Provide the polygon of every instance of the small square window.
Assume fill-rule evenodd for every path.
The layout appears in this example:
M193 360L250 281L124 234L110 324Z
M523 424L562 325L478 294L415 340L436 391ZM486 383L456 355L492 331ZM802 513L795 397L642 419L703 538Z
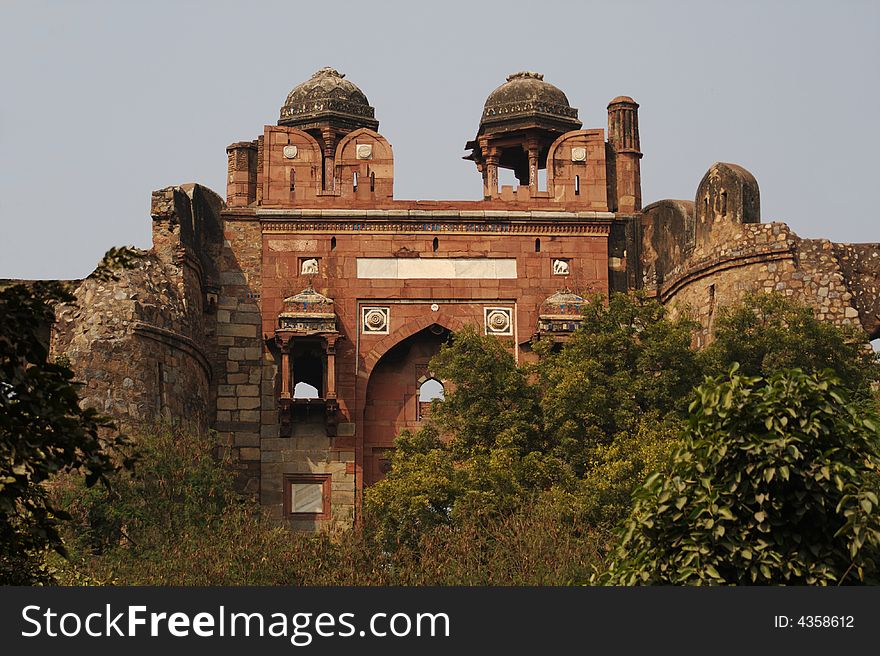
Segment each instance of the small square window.
M325 519L330 517L330 493L331 487L329 474L291 474L284 477L284 512L286 516L305 519Z

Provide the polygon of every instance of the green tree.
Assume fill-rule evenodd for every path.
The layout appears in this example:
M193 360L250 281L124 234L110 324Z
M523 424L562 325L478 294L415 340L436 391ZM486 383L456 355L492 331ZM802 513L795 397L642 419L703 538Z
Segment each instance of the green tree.
M504 516L533 501L555 509L559 516L582 521L586 516L605 527L615 524L629 508L629 496L643 469L663 460L686 408L686 396L700 376L690 344L692 324L685 320L668 321L660 304L641 296L614 295L608 305L599 297L588 305L583 326L558 352L548 344L538 344L539 364L518 366L508 347L494 337L478 335L474 329L461 330L430 364L431 370L447 384L446 400L435 404L431 424L414 435L406 433L399 438L389 477L367 491L366 510L388 546L415 544L428 531L439 525L459 526L471 516Z
M143 454L135 469L111 475L112 494L100 485L85 489L78 475L61 477L50 487L56 504L69 511L74 520L63 524L70 560L57 559L59 581L66 584L197 585L533 585L581 580L599 561L599 549L578 523L561 524L548 510L527 505L501 516L475 515L459 517L455 523L424 530L416 549L404 544L390 551L369 524L348 531L317 534L291 533L288 528L267 517L257 502L236 492L228 456L212 457L216 436L199 434L179 426L149 425L133 434Z
M31 285L11 284L0 290L0 583L11 584L47 583L53 580L43 558L47 549L65 552L58 530L58 521L66 516L49 502L43 483L59 472L78 470L84 472L86 483L91 486L116 468L110 453L125 442L115 434L109 421L94 410L81 408L72 371L62 363L48 362L48 333L54 318L53 303L74 301L63 284L55 282L38 282Z
M572 478L565 464L549 453L541 431L537 387L529 382L529 369L519 367L507 347L494 337L480 336L472 327L465 327L431 360L430 369L446 383L445 401L434 403L430 422L416 433L405 432L398 438L388 477L367 491L365 510L385 546L393 549L401 545L415 546L423 535L437 526L457 523L470 516L496 516L509 513L536 491Z
M540 401L545 433L550 436L554 451L581 475L604 458L599 449L610 445L619 436L625 438L636 433L641 417L651 412L660 420L685 416L691 390L702 377L697 357L690 347L694 323L684 318L669 321L663 306L641 294L612 294L607 304L600 298L593 299L585 310L583 324L559 352L552 352L546 344L536 347L542 357L538 367L542 393Z
M880 379L877 356L867 345L867 336L860 328L836 325L817 318L813 309L780 294L753 293L746 296L740 304L721 310L714 326L714 340L703 353L704 365L707 374L713 376L725 374L733 362L739 363L741 374L748 376L769 376L778 371L796 368L813 374L830 368L856 399L864 399L872 396L872 385Z
M451 344L444 345L430 363L431 370L451 387L443 402L436 405L432 416L439 429L453 439L450 445L455 455L467 457L476 452L486 453L497 445L501 434L510 446L524 452L543 447L537 389L530 383L527 369L519 367L507 345L496 338L480 335L471 325L454 334Z
M824 584L878 582L880 559L880 515L877 511L880 464L880 425L877 416L848 400L848 390L831 374L807 374L799 370L781 371L767 379L743 376L734 368L728 379L711 379L698 388L683 446L675 453L670 474L655 473L636 491L634 509L620 533L620 545L613 554L606 572L594 580L609 584Z

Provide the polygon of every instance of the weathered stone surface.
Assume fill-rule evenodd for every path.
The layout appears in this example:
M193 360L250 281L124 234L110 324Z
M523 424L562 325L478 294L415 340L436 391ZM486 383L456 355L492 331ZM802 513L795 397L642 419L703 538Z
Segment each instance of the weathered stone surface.
M83 402L136 426L157 417L191 421L198 430L214 428L223 451L239 457L234 469L242 489L263 501L272 516L298 530L326 530L351 525L364 488L385 476L398 432L420 428L431 406L418 398L432 376L428 364L451 333L470 323L511 342L519 360L534 358L527 346L537 333L556 340L566 324L576 324L579 298L642 287L668 306L671 313L690 312L702 325L697 344L708 343L718 311L751 291L778 292L810 304L823 321L861 324L872 338L880 335L880 246L801 239L782 223L761 224L758 181L738 165L715 163L700 182L693 201L662 200L641 209L638 103L624 95L608 104L607 140L604 128L583 129L564 93L532 72L512 75L486 102L477 138L466 145L482 176L482 201L404 201L393 198L394 158L363 93L334 70L323 70L290 94L277 125L265 126L257 138L228 146L226 202L197 184L154 191L151 205L153 248L113 282L87 278L76 286L77 305L58 307L52 351L67 354L83 385ZM297 480L326 485L330 505L309 518L285 513L284 497ZM498 168L512 169L520 185L498 185ZM297 384L311 385L310 399Z

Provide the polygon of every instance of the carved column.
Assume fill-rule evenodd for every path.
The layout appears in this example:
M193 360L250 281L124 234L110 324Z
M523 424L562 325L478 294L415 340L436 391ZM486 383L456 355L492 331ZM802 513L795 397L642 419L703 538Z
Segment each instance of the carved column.
M529 172L529 185L530 193L533 197L538 191L538 156L539 152L537 140L529 139L527 142L528 160Z
M495 198L498 194L498 158L497 153L493 152L486 157L486 188L484 191L484 196L490 198Z
M336 188L335 181L335 152L336 140L333 131L325 128L322 132L322 136L324 144L324 174L323 187L325 191L332 191Z
M286 400L291 399L290 383L292 375L289 353L291 339L285 340L279 340L281 348L281 387L280 398Z
M336 377L335 358L336 352L335 347L338 339L338 335L327 335L325 338L325 347L327 359L327 387L325 397L328 399L336 399L337 395L336 388Z

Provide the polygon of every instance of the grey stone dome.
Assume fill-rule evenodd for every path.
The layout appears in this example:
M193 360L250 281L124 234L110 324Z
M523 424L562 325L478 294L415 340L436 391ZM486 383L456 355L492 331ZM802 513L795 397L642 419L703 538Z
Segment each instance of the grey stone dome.
M279 125L287 125L295 127L310 127L321 121L334 120L349 124L353 127L365 127L375 130L379 127L374 117L374 108L370 106L366 95L353 83L345 79L345 75L330 67L324 67L319 70L308 80L296 86L288 95L280 112Z
M506 82L491 92L485 103L480 125L484 125L529 116L543 116L571 124L577 129L581 124L577 118L577 109L571 107L567 98L563 91L543 79L543 74L529 71L522 71L508 76Z

